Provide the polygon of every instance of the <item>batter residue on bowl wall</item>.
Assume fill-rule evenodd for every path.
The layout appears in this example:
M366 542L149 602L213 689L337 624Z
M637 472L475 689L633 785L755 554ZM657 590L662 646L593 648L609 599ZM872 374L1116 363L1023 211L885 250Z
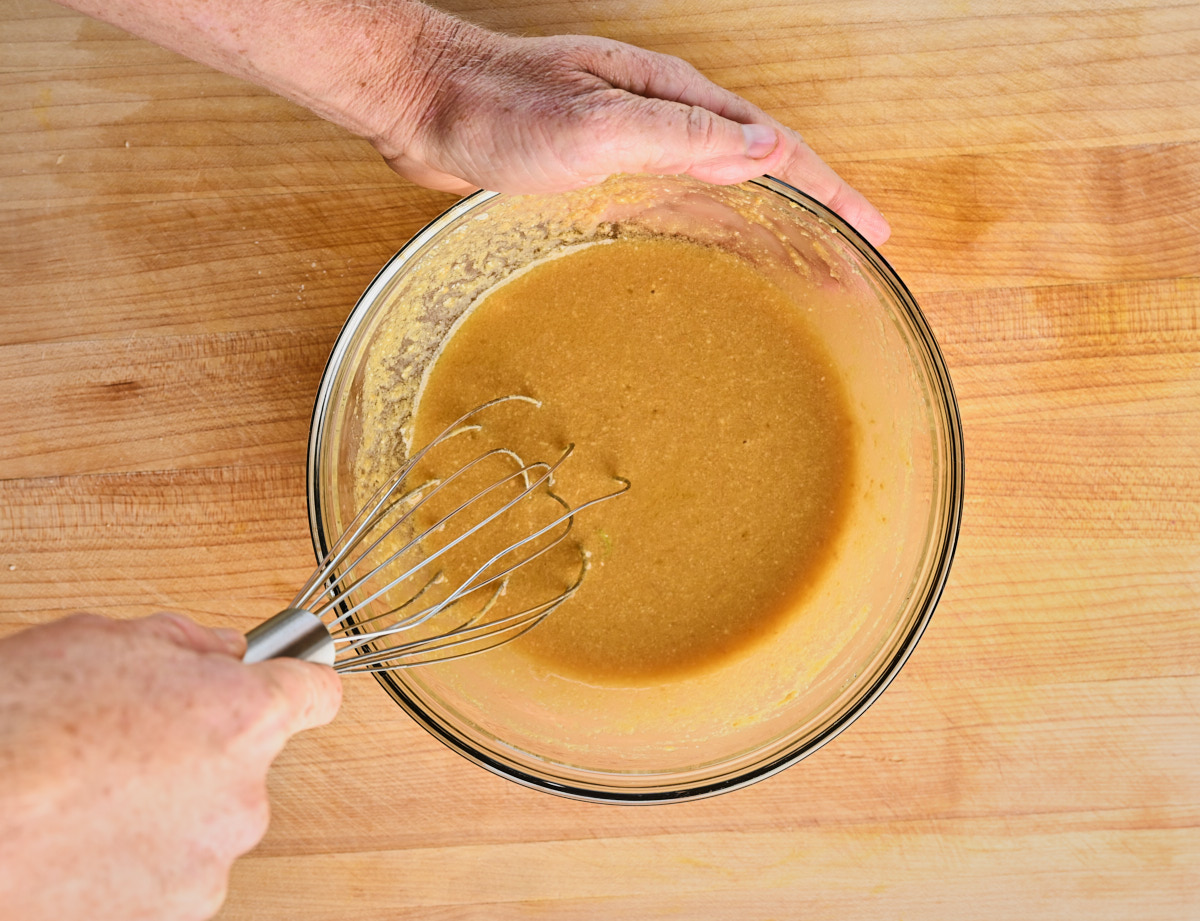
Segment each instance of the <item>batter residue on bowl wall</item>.
M412 441L422 445L463 412L501 394L522 393L542 401L541 409L503 405L487 415L480 437L530 458L553 459L569 441L579 446L558 478L558 492L576 502L611 489L614 474L633 482L629 494L581 514L576 526L592 564L577 595L517 642L516 649L550 670L592 682L661 680L665 676L706 667L736 653L790 616L803 616L805 594L820 578L844 523L855 476L855 426L840 378L828 354L805 320L804 309L740 259L715 248L669 239L627 239L589 246L543 262L494 289L469 312L434 360L419 398Z

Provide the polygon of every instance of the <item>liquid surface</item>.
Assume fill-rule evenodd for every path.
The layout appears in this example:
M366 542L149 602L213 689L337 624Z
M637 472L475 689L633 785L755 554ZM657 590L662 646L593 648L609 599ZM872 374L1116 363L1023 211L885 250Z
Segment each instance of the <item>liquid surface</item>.
M423 445L464 412L501 394L526 394L542 402L541 408L504 404L481 416L480 441L507 446L526 459L554 460L569 442L578 447L556 477L556 491L575 504L613 489L617 474L632 482L628 494L580 513L574 531L591 558L579 592L513 646L553 671L594 683L616 680L650 681L712 664L770 633L784 618L803 615L803 597L824 571L844 521L854 473L855 430L838 374L804 320L804 310L735 256L683 241L626 240L591 246L540 264L489 293L461 322L430 370L416 413L413 444Z

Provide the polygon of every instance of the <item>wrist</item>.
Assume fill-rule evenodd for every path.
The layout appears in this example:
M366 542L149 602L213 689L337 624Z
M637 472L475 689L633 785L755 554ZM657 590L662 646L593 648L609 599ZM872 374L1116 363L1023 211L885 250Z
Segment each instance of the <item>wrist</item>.
M426 74L426 59L440 46L447 22L457 21L414 0L367 0L350 4L335 0L311 4L303 9L305 40L290 39L271 48L278 55L264 60L262 84L376 144L415 121L435 86Z
M398 32L387 40L388 50L404 48L403 56L379 58L361 70L352 106L360 121L359 127L339 122L369 140L386 159L391 160L409 151L420 136L436 122L442 110L454 107L454 101L480 61L495 55L505 37L419 3L406 4L405 19Z
M452 46L457 29L476 29L415 0L362 0L349 4L339 0L315 0L307 3L294 0L276 0L275 6L286 10L286 15L267 17L256 45L245 54L246 77L378 145L398 136L403 142L436 92L437 82L432 73L437 60ZM289 29L290 35L265 34L280 28Z
M424 114L434 107L443 83L451 78L457 66L486 51L486 46L502 37L413 0L206 0L165 7L159 0L60 0L76 10L104 20L200 62L262 86L367 139L385 153L402 151L410 142Z
M349 5L341 0L319 0L297 8L304 40L266 41L250 78L370 141L385 158L392 159L408 150L423 127L427 127L441 109L452 106L458 89L474 69L471 65L496 54L504 37L413 0L363 0ZM296 0L280 0L294 10Z

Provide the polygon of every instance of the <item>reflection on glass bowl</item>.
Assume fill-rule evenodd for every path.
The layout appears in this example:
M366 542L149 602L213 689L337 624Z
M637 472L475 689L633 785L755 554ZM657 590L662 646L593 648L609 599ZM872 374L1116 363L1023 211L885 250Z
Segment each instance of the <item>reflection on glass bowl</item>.
M767 178L727 188L676 177L619 177L593 189L553 196L517 197L481 192L462 200L419 233L385 266L354 308L334 347L318 393L310 438L308 480L310 521L315 547L322 554L368 492L377 451L404 456L421 381L458 319L488 291L534 263L591 242L652 236L683 239L734 254L808 310L807 318L837 366L857 421L856 492L833 558L804 604L811 615L792 617L769 637L710 667L657 683L588 682L547 671L508 647L453 662L378 676L385 690L415 719L464 756L520 784L593 801L658 802L696 798L744 786L799 760L843 730L885 689L916 646L945 584L956 542L963 501L963 448L959 416L945 363L918 306L889 264L836 215L784 183Z

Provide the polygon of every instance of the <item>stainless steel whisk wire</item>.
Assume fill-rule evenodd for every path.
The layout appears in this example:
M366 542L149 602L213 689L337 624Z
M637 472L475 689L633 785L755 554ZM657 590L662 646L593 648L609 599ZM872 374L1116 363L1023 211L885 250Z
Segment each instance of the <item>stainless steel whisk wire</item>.
M506 588L511 574L559 545L571 532L577 512L626 492L630 481L616 477L622 488L574 506L550 490L555 473L576 447L569 444L556 461L527 464L515 453L505 448L492 448L448 474L402 492L408 477L432 449L455 436L481 427L467 424L477 414L500 403L517 400L540 406L540 402L522 395L509 395L488 401L461 416L393 473L364 505L329 550L288 607L248 633L247 663L279 656L291 656L330 665L342 674L392 670L469 656L511 641L537 625L580 588L588 566L584 557L576 580L553 598L493 620L484 619ZM357 616L546 485L545 493L565 510L548 523L494 554L441 600L410 613L401 613L419 600L442 575L436 572L409 598L393 608L364 618ZM512 458L519 468L478 491L360 575L351 575L402 526L409 526L420 509L459 477L496 455ZM520 478L522 490L441 547L395 574L391 570L404 556L489 495ZM490 586L495 586L480 608L453 627L419 639L394 640ZM561 525L561 533L495 573L489 571L501 560L526 548ZM375 589L367 588L382 572L386 583ZM367 596L351 601L352 592L368 591ZM395 620L381 627L379 621Z

